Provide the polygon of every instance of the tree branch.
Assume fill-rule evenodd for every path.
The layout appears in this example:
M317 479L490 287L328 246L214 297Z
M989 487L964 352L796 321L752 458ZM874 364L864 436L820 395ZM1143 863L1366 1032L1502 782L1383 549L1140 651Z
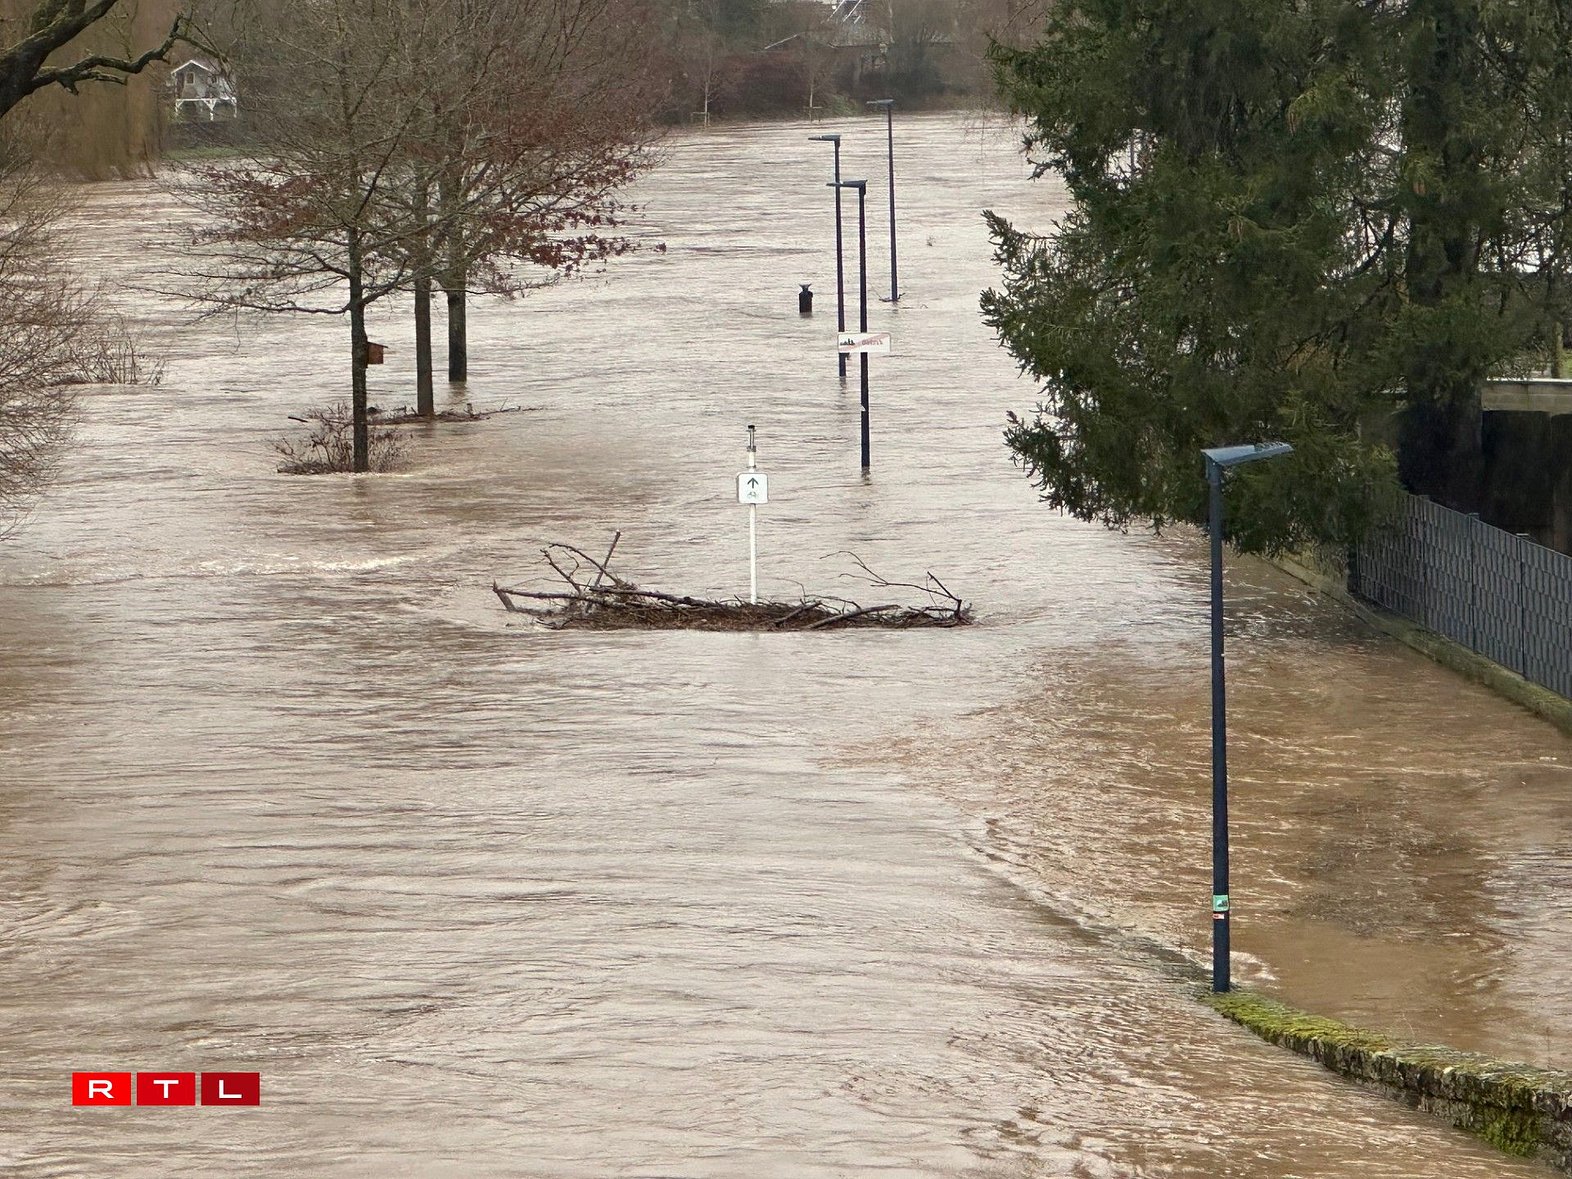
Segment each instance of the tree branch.
M45 69L43 60L109 14L119 0L99 0L75 13L58 13L62 6L40 7L35 13L35 33L0 53L0 116L29 94L56 84L75 94L80 83L96 81L124 84L126 77L142 73L151 63L164 61L176 44L191 43L191 26L184 15L176 18L162 43L132 59L93 54L66 65Z

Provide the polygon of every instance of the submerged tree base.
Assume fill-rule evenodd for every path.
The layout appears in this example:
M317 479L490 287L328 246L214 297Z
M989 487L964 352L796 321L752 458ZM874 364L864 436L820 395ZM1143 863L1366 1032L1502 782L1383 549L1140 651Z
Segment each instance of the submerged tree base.
M622 534L616 532L605 558L598 560L572 545L557 543L540 550L548 566L568 587L564 590L545 591L505 588L493 582L492 589L508 612L525 614L556 629L635 629L729 631L808 631L841 628L905 629L961 626L973 621L970 607L929 572L925 583L888 582L874 574L860 559L850 556L867 582L875 587L912 589L928 596L929 603L918 607L893 603L864 606L848 599L804 597L796 601L745 602L740 599L705 599L644 589L612 572L608 566Z
M353 417L349 403L339 402L330 406L311 409L300 415L291 415L291 419L310 427L310 433L302 439L281 438L274 441L273 448L281 459L277 469L282 474L311 475L353 472ZM404 440L394 432L373 427L369 430L369 472L384 473L399 469L407 448Z
M339 402L329 406L314 408L289 418L312 428L304 438L277 438L272 446L281 459L277 469L283 474L312 475L353 472L353 416L348 402ZM408 451L407 437L392 427L428 424L478 422L499 414L533 411L539 407L505 406L489 410L476 410L469 402L462 408L423 415L408 407L390 411L368 406L368 470L372 473L389 473L403 467Z

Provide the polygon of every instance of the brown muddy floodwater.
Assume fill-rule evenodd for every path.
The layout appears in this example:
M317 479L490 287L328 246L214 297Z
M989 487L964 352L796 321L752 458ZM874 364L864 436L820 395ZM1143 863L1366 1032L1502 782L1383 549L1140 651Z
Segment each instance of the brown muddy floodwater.
M1028 183L1011 131L935 115L897 123L903 303L872 311L896 352L873 363L874 474L858 473L856 392L835 380L828 154L809 132L844 132L846 176L870 175L871 289L885 283L881 122L729 128L679 137L640 189L640 235L668 246L622 259L603 277L474 311L475 375L455 400L531 410L422 434L407 474L304 480L275 475L267 441L344 384L342 325L314 320L189 324L178 306L134 289L175 269L181 213L151 184L91 190L77 248L170 357L162 387L89 390L72 465L26 529L0 548L0 1172L22 1176L1497 1176L1541 1173L1265 1045L1206 1011L1162 948L1200 955L1208 935L1205 552L1193 537L1121 537L1046 512L1001 445L1002 412L1034 402L975 310L993 275L979 209L991 205L1047 229L1063 198L1051 182ZM1283 997L1405 1034L1564 1066L1570 1057L1568 740L1358 625L1268 567L1235 560L1231 572L1238 971ZM715 594L746 589L746 520L733 495L747 423L756 423L773 501L761 513L761 580L767 593L844 589L845 549L899 580L933 570L977 604L982 624L965 631L799 635L549 633L509 623L487 587L530 577L543 540L598 544L620 527L626 569L646 583ZM72 1109L73 1069L260 1070L264 1105L251 1111ZM372 329L394 348L372 394L383 405L409 401L407 316L390 304ZM794 310L804 280L820 299L811 321Z

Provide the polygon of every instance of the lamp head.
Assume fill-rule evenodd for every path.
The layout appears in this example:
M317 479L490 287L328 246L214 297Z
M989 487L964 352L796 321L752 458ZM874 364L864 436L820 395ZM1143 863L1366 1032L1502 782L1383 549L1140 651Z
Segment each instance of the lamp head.
M811 141L821 141L835 143L839 143L842 136L838 133L828 133L826 134L818 135L807 137Z
M1203 449L1202 453L1210 465L1225 469L1252 462L1279 457L1293 452L1293 446L1283 442L1262 442L1260 443Z

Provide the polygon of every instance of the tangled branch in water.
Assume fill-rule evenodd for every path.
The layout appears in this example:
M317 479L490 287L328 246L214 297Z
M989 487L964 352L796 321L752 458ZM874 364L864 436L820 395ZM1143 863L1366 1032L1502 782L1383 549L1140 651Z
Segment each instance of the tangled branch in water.
M858 557L847 553L862 572L859 576L877 588L913 588L929 596L927 604L913 607L895 603L864 606L846 599L806 596L796 601L745 602L740 599L705 599L642 588L612 570L611 560L623 534L616 532L604 558L597 559L574 545L554 542L541 550L544 561L565 588L557 590L509 589L493 583L492 589L507 610L531 616L557 629L680 629L722 631L801 631L871 627L894 629L961 626L973 620L970 607L930 572L925 583L891 582L879 577Z

